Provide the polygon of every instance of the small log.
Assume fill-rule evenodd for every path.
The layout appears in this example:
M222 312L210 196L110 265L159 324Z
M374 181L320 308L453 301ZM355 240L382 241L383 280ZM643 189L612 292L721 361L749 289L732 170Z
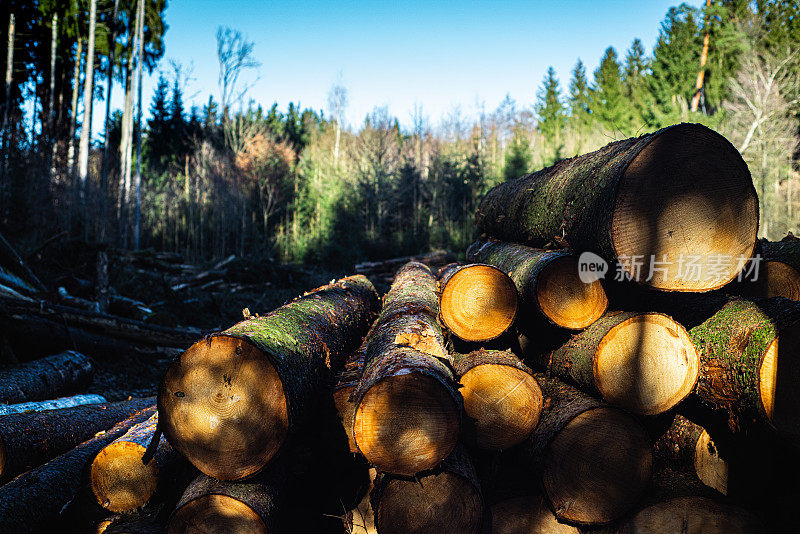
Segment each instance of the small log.
M81 443L97 433L110 428L120 421L154 404L154 399L150 398L112 403L87 405L61 409L5 415L0 418L0 481L9 480L18 474L40 465Z
M572 330L580 330L588 326L604 314L608 306L608 300L599 279L586 283L580 279L578 257L566 251L547 251L491 239L480 239L471 245L467 252L467 260L488 263L508 274L516 286L521 299L521 311L525 312L527 322L541 316L551 325Z
M642 415L655 415L669 410L689 395L697 383L699 371L699 356L686 330L669 316L656 313L612 312L599 319L585 330L576 334L565 344L551 353L543 363L554 375L573 382L589 393L598 393L609 403Z
M345 357L357 347L379 307L379 298L372 285L364 276L353 276L324 286L304 295L264 316L251 318L194 344L168 368L158 393L159 419L171 445L203 472L221 480L236 480L255 474L264 467L283 445L291 429L302 425L344 362Z
M647 485L652 467L652 456L650 440L642 427L630 416L555 379L537 373L536 378L546 398L538 426L523 446L523 455L530 469L542 475L542 485L552 509L559 520L582 525L590 525L608 523L622 516L635 505Z
M522 442L528 437L538 423L543 401L541 389L528 368L515 356L509 351L498 351L478 350L462 356L455 358L454 369L461 385L460 392L463 398L464 410L473 423L472 430L476 444L480 449L495 450L503 450Z
M353 453L359 453L353 433L353 428L356 406L351 397L363 373L367 336L360 347L349 356L341 372L333 389L333 398L337 413L347 436L349 449Z
M700 377L696 390L697 397L708 408L725 413L732 430L745 430L756 421L766 423L782 434L794 439L800 438L800 362L796 355L800 349L800 304L781 298L751 300L733 299L706 321L689 332L701 357Z
M463 265L454 263L444 267L439 271L440 315L444 326L451 332L462 340L475 342L490 341L504 334L513 324L517 311L517 290L511 279L502 271L490 265L478 264Z
M444 346L444 339L438 320L438 301L436 280L427 266L412 261L399 270L389 292L385 297L383 309L368 338L364 373L353 395L357 406L354 421L354 437L359 450L379 471L408 476L433 468L448 456L457 442L460 424L461 396L457 393L452 372L446 364L451 360Z
M202 534L213 532L232 534L264 534L275 532L278 509L286 482L286 473L279 468L263 472L256 481L221 481L202 474L189 484L171 517L167 532L171 534Z
M92 438L41 466L19 476L0 488L0 531L18 534L41 532L75 496L84 485L82 474L95 455L106 445L121 436L132 426L150 417L155 411L155 406L143 410L118 423L108 431L98 433Z
M114 513L125 513L144 506L156 492L161 474L167 463L176 459L174 451L167 441L161 435L155 454L146 465L143 461L143 457L156 431L158 420L157 412L147 420L131 427L127 433L102 449L94 459L90 469L90 484L92 491L99 505Z
M94 371L91 361L84 355L74 351L66 351L45 358L23 363L7 369L0 369L0 402L9 403L17 403L50 399L78 391L88 386L92 379Z
M620 534L632 534L645 532L655 534L672 534L677 532L689 534L760 534L767 531L763 523L751 514L740 508L722 503L706 497L696 497L690 496L669 499L648 506L626 521L616 530Z
M728 482L729 466L727 460L723 459L718 448L709 434L705 429L680 415L676 414L672 419L672 423L654 443L654 458L656 463L666 465L678 470L686 470L694 473L701 482L726 496L728 489Z
M79 406L95 404L100 404L108 402L103 396L95 394L81 394L77 395L49 400L29 402L14 404L7 404L0 405L0 415L4 415L16 413L35 412L75 407Z
M548 506L547 500L540 495L524 495L503 500L491 506L492 527L491 534L523 534L530 533L553 534L580 534L579 528L565 523L559 522Z
M618 259L625 272L636 282L665 291L707 291L722 287L738 275L746 258L752 257L758 226L758 198L747 166L738 151L721 135L699 124L677 124L643 136L614 142L594 152L558 162L552 166L495 187L485 195L476 213L475 222L480 231L497 238L539 247L554 243L580 251L593 251L610 263L612 272ZM695 256L700 270L678 268L679 264Z
M477 476L471 460L463 447L457 447L435 471L415 479L384 474L379 474L370 495L376 530L381 534L437 534L445 532L457 532L461 534L477 534L483 531L485 519L484 504Z

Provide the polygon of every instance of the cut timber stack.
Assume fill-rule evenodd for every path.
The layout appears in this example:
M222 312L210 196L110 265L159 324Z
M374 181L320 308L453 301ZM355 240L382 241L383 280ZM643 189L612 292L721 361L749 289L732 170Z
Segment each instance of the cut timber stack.
M354 419L354 437L359 450L378 470L397 475L413 476L420 472L434 468L451 453L456 444L460 427L461 396L457 392L453 373L449 366L451 358L445 349L442 331L437 320L439 312L436 280L428 267L412 261L399 270L389 292L385 297L383 309L368 338L363 375L353 395L357 407Z
M636 282L667 291L708 291L722 287L737 276L745 260L753 255L758 225L758 200L748 168L741 156L724 137L699 124L678 124L641 137L614 142L595 152L558 162L553 166L496 186L483 199L476 214L476 224L481 231L495 238L540 247L553 243L566 246L577 252L591 251L600 255L613 266L619 258L626 274ZM675 266L698 254L699 276L676 269L662 269L667 264ZM720 255L734 260L716 269L715 262ZM633 258L643 259L641 269L636 268Z
M697 383L699 370L699 356L686 330L669 316L656 313L612 312L599 319L586 329L572 337L567 343L544 358L544 366L553 374L576 383L585 390L600 395L609 403L643 415L656 415L671 409L690 394Z
M504 334L513 324L517 311L517 291L511 279L502 271L490 265L478 264L463 265L454 263L443 267L439 272L440 313L442 322L447 329L459 338L465 341L479 342L490 341Z
M573 330L580 330L590 325L604 313L608 306L608 299L599 280L586 283L579 278L578 256L564 251L546 251L491 239L481 239L472 244L467 251L467 258L472 261L485 262L498 268L512 279L518 290L526 317L520 319L526 322L534 321L538 317L557 327ZM526 323L522 328L532 326Z
M283 445L293 428L304 424L323 390L342 366L347 355L357 347L378 309L378 297L372 285L365 277L359 275L340 280L312 291L264 316L248 319L224 331L197 342L169 367L160 387L158 397L159 419L169 443L205 474L223 480L237 480L253 475L262 469Z

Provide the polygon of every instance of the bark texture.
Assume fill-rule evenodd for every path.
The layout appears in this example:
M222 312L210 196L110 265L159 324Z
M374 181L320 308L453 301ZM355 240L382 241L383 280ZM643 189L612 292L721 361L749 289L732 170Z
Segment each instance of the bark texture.
M0 405L0 415L6 415L14 413L34 412L38 412L46 410L52 410L94 404L101 404L107 402L103 396L95 394L81 394L73 396L57 398L52 400L38 401L5 405Z
M108 431L98 434L69 451L55 458L46 464L17 477L0 489L0 531L20 534L42 531L76 495L83 485L82 474L93 457L106 445L122 435L132 426L152 416L155 411L155 406L138 412L127 419L118 423Z
M758 245L763 261L780 261L787 264L800 273L800 238L793 236L788 236L777 242L772 242L765 239L759 240Z
M94 370L91 361L84 355L74 351L66 351L42 359L24 363L11 368L0 370L0 402L11 403L17 403L50 399L76 392L88 386L92 379Z
M97 433L108 429L139 411L154 405L154 398L145 398L106 404L98 404L26 413L11 414L0 417L0 480L8 480L22 472L42 464L85 441Z

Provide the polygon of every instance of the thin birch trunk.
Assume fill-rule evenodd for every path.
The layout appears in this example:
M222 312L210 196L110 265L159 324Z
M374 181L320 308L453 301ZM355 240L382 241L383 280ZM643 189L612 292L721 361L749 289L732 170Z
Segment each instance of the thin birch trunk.
M85 195L88 170L88 160L92 127L91 122L92 118L93 90L94 60L95 40L96 18L96 0L90 0L90 24L88 40L84 90L84 119L82 124L79 151L79 168L80 190L81 199L83 200Z

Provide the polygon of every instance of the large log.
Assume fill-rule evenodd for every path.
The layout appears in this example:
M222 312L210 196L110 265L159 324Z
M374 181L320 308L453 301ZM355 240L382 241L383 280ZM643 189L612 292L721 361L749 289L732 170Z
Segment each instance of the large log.
M742 283L735 287L740 293L750 298L758 298L783 297L792 300L800 300L800 239L790 234L778 242L772 242L765 239L759 240L757 245L758 255L747 268Z
M678 124L641 137L614 142L594 152L558 162L552 166L497 186L487 193L476 212L476 224L480 230L493 237L540 247L553 243L568 246L577 252L593 251L613 265L619 258L623 269L633 280L660 290L675 291L707 291L721 287L736 277L746 259L752 256L758 227L758 199L747 166L738 152L724 137L699 124ZM699 270L679 269L690 257Z
M155 411L155 406L138 412L127 419L118 423L108 431L99 433L71 450L55 458L46 464L21 475L0 488L0 531L18 534L41 532L75 496L84 485L82 475L92 458L106 445L121 436L132 426L150 417Z
M459 434L461 398L456 389L452 371L445 363L451 360L444 346L444 338L438 322L438 301L436 280L427 266L412 261L399 270L389 292L385 297L383 309L368 338L364 373L353 395L357 406L354 421L354 437L359 450L379 471L410 476L435 467L454 449Z
M689 332L701 356L701 371L695 394L706 407L725 413L732 430L744 430L755 421L765 422L780 433L795 439L800 437L800 359L796 357L800 348L800 304L781 298L751 300L733 299L706 321Z
M452 263L442 268L439 272L440 316L445 327L463 341L480 342L489 341L502 335L512 326L517 312L517 290L511 279L502 271L490 265L480 264L471 264L465 265Z
M608 299L599 280L585 282L580 278L578 256L566 251L553 251L537 249L518 244L481 238L467 249L467 260L488 263L508 274L516 286L521 299L521 308L526 314L525 320L529 321L542 316L548 323L561 328L580 330L590 325L604 313L608 306Z
M491 534L580 534L580 530L576 527L559 521L547 505L547 501L540 495L524 495L503 500L491 506L492 527Z
M5 481L27 470L40 465L83 442L99 432L110 428L120 421L145 408L154 405L154 399L149 398L106 404L97 404L43 411L3 415L0 419L0 480Z
M112 512L119 513L129 512L145 505L155 493L165 470L169 468L169 464L179 462L177 455L164 437L160 436L155 452L145 465L143 457L157 429L158 417L157 413L147 420L131 427L127 433L102 449L94 459L90 469L90 487L99 505Z
M538 423L543 401L541 389L528 368L515 356L509 351L493 351L481 349L455 358L454 369L461 385L460 392L463 398L464 410L472 423L468 427L477 446L482 449L495 450L503 450L520 443L528 437Z
M14 404L7 404L0 405L0 415L5 415L14 413L35 412L46 410L52 410L94 404L99 404L107 402L103 396L95 394L80 394L72 396L56 398L51 400L37 401Z
M292 428L301 425L314 408L314 403L327 388L349 353L357 347L379 307L379 299L372 284L361 275L331 283L306 294L262 317L254 317L196 343L171 364L160 386L158 396L159 420L170 443L202 472L222 480L240 479L254 474L263 468L282 446Z
M279 505L283 496L286 479L286 472L278 466L260 474L258 480L245 482L239 481L221 481L202 474L189 484L179 502L169 522L168 534L203 534L213 532L232 534L264 534L275 532Z
M435 471L417 478L398 477L379 473L370 496L375 518L376 531L380 534L439 534L445 532L457 532L461 534L477 534L483 531L485 519L484 504L477 476L471 460L464 448L459 445Z
M652 462L651 443L643 428L630 416L555 379L537 373L536 378L546 397L539 424L530 437L523 445L523 456L530 469L542 475L542 485L552 509L559 520L584 525L608 523L622 516L635 505L645 488L650 477Z
M699 356L686 330L667 315L654 313L613 312L604 316L583 331L576 334L564 345L544 357L544 364L550 372L559 377L572 381L590 393L598 393L609 403L642 415L655 415L669 410L689 395L697 383L699 371Z
M671 534L679 532L684 534L759 534L766 532L764 524L751 514L739 508L704 497L689 496L669 499L648 506L626 521L616 530L620 534L636 534L640 533L659 534Z
M0 370L0 402L11 403L17 403L50 399L79 391L89 385L92 379L94 371L91 361L84 355L74 351L66 351L48 357L20 364L16 366Z

